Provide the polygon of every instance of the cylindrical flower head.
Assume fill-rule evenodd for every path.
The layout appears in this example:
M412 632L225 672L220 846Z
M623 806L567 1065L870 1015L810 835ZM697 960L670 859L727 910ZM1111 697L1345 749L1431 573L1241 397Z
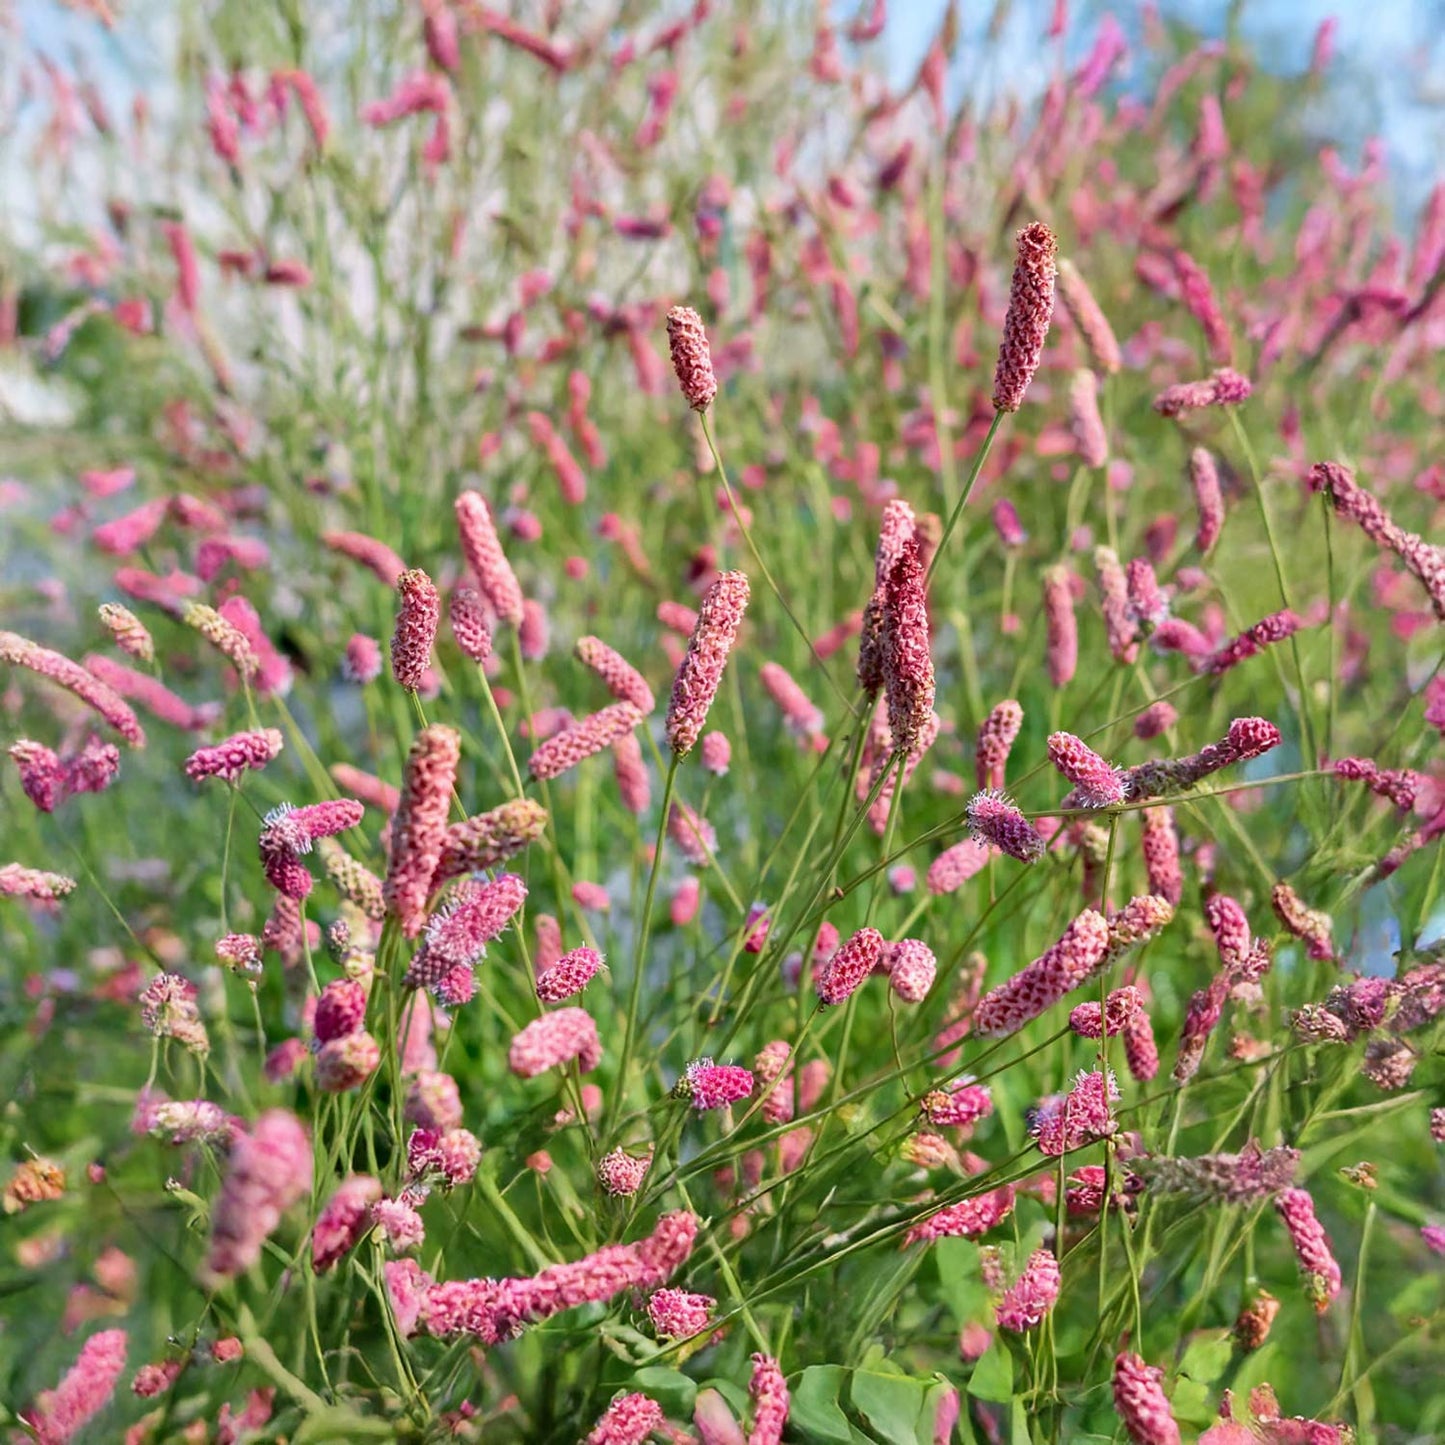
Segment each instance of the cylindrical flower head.
M930 865L925 881L926 891L936 896L952 893L983 869L992 853L991 845L970 837L950 847Z
M716 1064L711 1059L700 1059L689 1064L677 1086L677 1093L690 1101L694 1109L700 1112L719 1110L750 1096L755 1086L753 1072L741 1066Z
M491 656L493 643L490 625L481 593L475 588L468 586L456 586L451 592L448 605L449 620L453 636L463 654L474 663L483 664Z
M1066 732L1056 732L1049 737L1047 747L1050 763L1065 777L1075 785L1075 793L1080 806L1094 808L1112 806L1124 802L1124 790L1120 772L1075 736Z
M995 705L980 725L976 743L975 770L977 786L981 789L1000 790L1004 789L1007 760L1022 727L1023 711L1019 701L1008 699Z
M584 636L576 642L575 652L580 661L598 675L613 697L619 701L632 703L644 716L655 709L655 700L651 690L639 672L616 651L595 636Z
M1312 1197L1306 1189L1289 1188L1280 1192L1275 1201L1275 1206L1288 1230L1301 1267L1306 1276L1307 1292L1317 1312L1322 1313L1339 1293L1342 1285L1341 1270L1333 1255L1329 1238L1316 1217Z
M1070 259L1062 258L1057 263L1057 292L1082 339L1094 368L1107 375L1117 373L1122 365L1122 355L1111 326L1086 283Z
M619 1396L606 1410L586 1437L583 1445L642 1445L665 1426L665 1417L659 1404L640 1391Z
M667 312L666 322L672 362L682 393L690 408L704 413L715 397L718 389L714 373L706 330L699 314L691 307L675 306Z
M1032 822L1027 819L1005 795L990 791L974 794L966 807L965 816L975 841L993 846L1022 862L1031 864L1041 857L1045 849L1045 840Z
M815 969L814 984L819 1000L826 1005L841 1004L859 988L881 959L885 944L882 935L874 928L866 927L853 934L824 965Z
M884 686L882 639L884 597L888 580L906 542L915 537L916 519L912 506L900 498L891 498L884 506L875 554L875 585L862 617L857 674L859 685L868 696L874 696Z
M674 682L664 729L673 752L684 757L697 742L720 683L727 657L736 640L737 632L749 599L749 585L744 573L733 571L720 574L702 597L696 624Z
M770 661L763 664L760 670L761 681L778 708L789 731L798 736L813 736L823 731L823 713L811 700L792 676L780 664Z
M638 1192L651 1165L652 1157L650 1152L641 1157L628 1154L619 1147L603 1156L598 1162L596 1171L599 1184L607 1194L616 1197L632 1197Z
M884 593L882 620L882 670L893 750L906 752L912 749L932 713L935 691L934 670L929 647L929 629L924 584L924 569L916 536L907 539L889 575Z
M144 624L128 609L117 603L103 603L98 610L99 618L121 650L147 664L153 662L155 656L153 639Z
M70 692L91 708L133 747L145 746L145 735L134 712L115 689L97 675L59 653L41 646L12 632L0 631L0 662L25 668L56 683ZM116 671L123 673L129 671L112 664Z
M342 1093L358 1088L375 1073L380 1064L380 1046L375 1037L363 1029L321 1043L316 1058L316 1084L325 1093Z
M429 664L440 617L440 600L438 591L428 574L419 568L403 571L396 586L400 600L392 646L392 670L398 685L414 691L420 687Z
M632 702L617 702L583 719L543 742L532 755L528 763L529 774L535 779L549 780L557 777L610 746L621 737L636 728L644 717Z
M357 1032L363 1026L367 1005L367 993L361 983L349 979L337 979L327 984L317 999L312 1029L319 1044Z
M87 1423L103 1409L112 1396L125 1365L129 1337L122 1328L100 1331L85 1342L74 1365L70 1368L55 1389L43 1391L32 1409L24 1413L22 1418L41 1445L64 1445L80 1434Z
M1127 1066L1132 1077L1141 1082L1148 1082L1157 1076L1160 1060L1148 1011L1142 1006L1136 1009L1126 1023L1123 1036Z
M1019 232L1016 241L1016 260L1012 278L1009 304L994 378L993 405L1000 412L1017 411L1040 362L1053 311L1056 271L1057 241L1048 227L1036 221Z
M1110 938L1109 924L1100 913L1086 909L1070 924L1058 941L1006 983L993 989L980 1000L973 1014L974 1031L988 1037L1003 1037L1016 1032L1078 986L1087 981L1107 954Z
M920 1103L921 1112L937 1127L967 1128L994 1112L994 1103L989 1086L962 1080L942 1089L934 1089L924 1096Z
M1082 369L1075 372L1069 384L1069 423L1076 454L1085 467L1097 469L1107 464L1109 454L1108 437L1098 404L1098 379L1092 370Z
M932 986L937 973L937 961L932 949L926 943L916 939L905 939L891 946L886 955L890 988L895 994L906 1002L915 1003L922 1002Z
M1227 671L1271 645L1287 639L1300 629L1302 621L1294 612L1285 609L1264 618L1196 664L1196 670L1217 675Z
M286 1209L310 1192L312 1181L312 1156L310 1143L299 1121L285 1110L275 1109L262 1114L249 1133L240 1134L233 1144L224 1181L212 1211L210 1248L201 1276L208 1288L244 1272L259 1258L265 1239L274 1231Z
M1015 1195L1012 1185L1004 1185L998 1189L962 1200L933 1214L908 1230L903 1239L904 1246L946 1237L976 1238L1003 1221L1012 1212Z
M412 743L404 775L400 804L393 818L391 852L383 889L387 912L399 919L406 937L415 938L423 926L433 878L447 838L446 824L460 753L460 737L455 729L435 723L419 732Z
M425 943L410 963L403 982L412 988L436 988L454 969L472 966L481 959L488 943L498 938L521 908L528 894L525 882L516 875L504 873L487 882L462 884L453 895L456 901L437 913L427 926Z
M1176 417L1187 412L1215 405L1238 404L1249 398L1253 388L1248 378L1228 367L1222 367L1215 370L1208 379L1178 384L1167 388L1155 397L1153 403L1154 410L1163 417Z
M1111 655L1116 662L1132 664L1138 655L1138 625L1129 608L1126 574L1115 552L1110 547L1095 548L1094 560L1101 596L1101 610Z
M1216 462L1212 454L1204 447L1195 447L1189 459L1189 475L1198 517L1194 544L1201 554L1206 554L1211 550L1221 531L1224 514L1223 500Z
M1136 1354L1125 1352L1116 1357L1113 1379L1113 1396L1116 1411L1134 1445L1181 1445L1181 1435L1162 1387L1163 1371L1148 1365Z
M1171 809L1162 806L1142 809L1142 851L1151 893L1162 898L1177 907L1182 897L1183 883L1178 842Z
M339 1185L318 1216L312 1234L312 1260L314 1272L319 1274L328 1270L350 1251L370 1227L371 1206L381 1199L383 1191L380 1181L370 1176L351 1175Z
M1019 1278L1010 1286L996 1306L996 1316L999 1327L1016 1333L1023 1333L1037 1326L1052 1309L1058 1298L1061 1286L1061 1274L1058 1262L1052 1251L1041 1248L1032 1254Z
M790 1410L790 1397L784 1376L776 1358L756 1352L751 1358L752 1372L749 1385L749 1396L752 1404L753 1426L748 1438L748 1445L780 1445L783 1430L788 1421Z
M623 806L635 816L640 816L647 811L651 800L650 779L640 744L635 731L629 731L612 744L613 774Z
M485 499L478 492L467 490L459 494L455 503L455 513L463 552L483 594L499 618L514 627L519 627L523 619L523 597L519 583L504 553Z
M661 1338L686 1339L698 1334L708 1328L711 1314L717 1303L713 1297L670 1288L654 1291L647 1303L647 1313L655 1331Z
M1072 679L1077 668L1078 652L1077 624L1074 612L1074 600L1068 570L1060 565L1046 570L1043 579L1043 606L1046 628L1047 663L1051 684L1057 688L1067 685Z
M250 641L242 630L214 609L204 604L188 602L182 612L182 621L199 632L206 640L232 664L244 680L250 681L260 669L260 660Z
M701 760L704 770L718 777L725 776L729 770L731 757L731 748L729 740L724 733L714 730L703 735L701 741Z
M1162 734L1174 726L1178 719L1178 713L1174 705L1166 700L1161 699L1142 710L1134 719L1133 728L1135 736L1141 740L1150 740Z
M1322 961L1331 961L1335 956L1332 935L1332 920L1328 915L1308 907L1289 884L1280 881L1272 890L1272 905L1277 917L1288 932L1306 942L1309 957Z
M1196 991L1192 997L1181 1028L1176 1059L1172 1074L1177 1083L1183 1083L1194 1076L1197 1071L1210 1036L1222 1017L1230 986L1228 973L1220 972L1205 989Z
M1069 1022L1071 1031L1080 1037L1098 1039L1106 1034L1111 1037L1123 1033L1140 1005L1140 996L1137 988L1127 985L1109 993L1103 1007L1096 1001L1083 1002L1071 1011Z
M537 997L545 1002L554 1003L561 1002L581 992L602 966L602 956L596 950L586 946L581 946L565 954L554 964L538 975L536 982Z
M513 1038L509 1050L509 1068L522 1078L533 1078L551 1068L564 1066L575 1059L581 1072L590 1072L600 1062L602 1050L596 1025L590 1014L578 1007L568 1007L544 1015L532 1021Z
M547 821L547 811L533 799L520 798L447 827L431 886L434 890L449 880L467 873L489 870L520 852L541 836Z
M324 532L321 538L323 545L367 568L388 587L394 589L398 579L405 568L404 562L391 548L377 539L356 532Z

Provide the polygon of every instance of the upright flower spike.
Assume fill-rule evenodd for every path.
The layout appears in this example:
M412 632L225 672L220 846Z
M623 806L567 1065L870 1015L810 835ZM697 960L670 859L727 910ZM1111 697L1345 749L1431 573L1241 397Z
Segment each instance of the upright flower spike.
M1275 1206L1289 1233L1301 1267L1306 1277L1307 1291L1318 1313L1323 1313L1342 1288L1342 1276L1327 1235L1317 1219L1312 1198L1307 1189L1289 1188L1281 1191L1276 1198Z
M1134 1445L1181 1445L1181 1434L1162 1387L1163 1371L1148 1365L1136 1354L1124 1351L1116 1358L1113 1379L1113 1394L1115 1409Z
M682 393L690 408L698 412L705 412L715 398L718 387L714 373L706 330L699 314L691 307L675 306L667 312L666 322L672 363Z
M392 645L392 670L397 684L413 692L420 687L429 664L440 618L440 600L437 588L425 571L417 568L404 571L398 579L396 589L400 599Z
M652 691L639 672L616 651L596 636L584 636L576 643L575 652L578 659L598 676L616 700L633 704L642 715L650 714L656 706Z
M33 1407L21 1415L41 1445L67 1445L108 1403L124 1370L129 1337L122 1328L97 1332L85 1342L76 1361L55 1389L42 1392Z
M1112 328L1094 296L1073 262L1066 257L1057 262L1057 292L1088 351L1091 364L1097 371L1110 375L1118 372L1122 365L1122 355Z
M748 1438L748 1445L780 1445L782 1433L790 1415L790 1396L783 1373L776 1359L766 1354L754 1353L751 1359L752 1372L749 1384L749 1396L752 1406L753 1426Z
M1053 311L1056 271L1057 241L1048 227L1036 221L1019 232L1016 241L1016 258L1011 285L1010 297L994 379L993 406L1000 412L1017 412L1040 362Z
M487 502L478 492L467 490L459 494L454 505L459 537L465 557L482 593L500 619L513 627L520 627L524 613L523 595L516 577L504 553Z
M1013 745L1022 727L1023 709L1016 700L1008 699L995 705L980 725L977 737L975 755L975 774L977 786L983 790L1001 791L1005 785L1006 766Z
M887 583L906 543L915 536L916 520L912 507L900 498L890 498L884 506L875 553L875 585L862 617L857 668L858 682L865 694L872 698L882 689L884 681L883 662L883 610Z
M721 573L704 594L687 650L675 678L664 730L673 752L681 758L692 750L704 726L749 599L749 586L745 574L734 571Z
M1119 663L1132 664L1138 656L1138 625L1129 608L1126 572L1112 548L1100 546L1094 550L1094 561L1101 597L1101 609L1111 656Z
M460 754L460 737L455 729L435 723L419 732L413 741L404 776L400 802L392 823L392 848L383 893L388 913L398 918L407 937L412 938L421 932L434 877L447 839L447 817Z
M845 1001L859 988L882 959L885 942L878 930L867 926L850 937L826 963L815 970L814 983L819 1000L825 1005L836 1005Z
M493 642L491 628L481 593L475 588L463 585L452 588L448 604L448 617L453 636L464 656L476 664L485 663L492 653Z
M1195 538L1195 546L1201 554L1207 555L1217 540L1222 527L1224 512L1223 500L1217 466L1213 455L1203 447L1195 447L1189 459L1189 475L1198 517Z
M924 572L917 537L910 537L904 544L887 580L883 604L882 637L882 666L890 732L895 753L911 751L932 712L935 692L934 670L929 647L929 630L924 585Z
M1077 668L1078 652L1077 624L1074 612L1074 600L1068 568L1056 566L1046 570L1043 577L1043 608L1046 627L1047 666L1051 683L1056 688L1064 687L1071 681Z
M1098 378L1092 370L1080 369L1074 373L1069 385L1069 425L1073 437L1076 455L1084 466L1093 469L1101 468L1107 463L1109 455L1108 435L1098 406Z
M1014 1333L1024 1333L1040 1324L1057 1302L1061 1286L1061 1273L1058 1261L1051 1250L1041 1249L1033 1252L1019 1277L1007 1290L996 1306L996 1314L999 1327Z

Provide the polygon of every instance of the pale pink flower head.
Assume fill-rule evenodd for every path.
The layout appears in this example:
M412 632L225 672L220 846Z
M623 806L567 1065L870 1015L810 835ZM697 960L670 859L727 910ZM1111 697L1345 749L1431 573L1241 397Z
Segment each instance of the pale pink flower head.
M123 1329L100 1331L86 1341L76 1361L55 1389L42 1392L31 1409L21 1417L34 1431L41 1445L66 1445L108 1404L125 1366L129 1338Z
M1087 284L1071 260L1062 257L1057 264L1057 292L1082 340L1089 355L1091 365L1098 371L1107 374L1117 373L1122 365L1122 354L1111 326Z
M561 1002L581 992L602 966L602 956L596 950L586 946L580 946L564 955L538 975L536 983L537 998L549 1003Z
M575 652L579 660L599 677L616 700L633 704L643 716L650 713L655 709L654 695L640 673L615 650L595 636L584 636L576 642Z
M1035 863L1045 851L1045 840L1035 827L1004 794L992 790L974 794L964 811L975 843L992 846L1022 862Z
M937 897L952 893L982 870L993 852L992 845L970 837L950 847L929 866L925 881L926 890Z
M676 675L665 724L666 737L674 753L685 756L697 742L720 684L727 657L732 648L749 598L749 586L745 574L733 571L720 574L704 594L686 653Z
M1323 1313L1342 1288L1342 1276L1340 1268L1333 1254L1329 1238L1316 1216L1313 1199L1307 1190L1293 1187L1280 1191L1275 1200L1275 1206L1289 1233L1302 1271L1306 1280L1306 1291L1318 1313Z
M675 306L667 314L666 320L672 363L683 395L692 411L705 412L715 397L718 389L705 327L699 314L691 307Z
M1102 1007L1096 1000L1080 1004L1071 1011L1069 1023L1072 1032L1082 1038L1099 1039L1106 1034L1111 1037L1125 1032L1134 1014L1141 1004L1138 988L1127 985L1110 993Z
M136 615L122 605L114 603L102 603L98 610L100 620L110 633L117 646L124 652L142 662L148 664L154 661L155 654L153 640L148 630Z
M380 1045L371 1034L362 1029L321 1043L316 1056L316 1084L325 1093L343 1093L359 1087L376 1072L381 1060Z
M1008 699L995 705L980 726L977 738L975 757L976 784L982 790L1002 790L1005 784L1005 774L1008 757L1021 729L1024 710L1016 700Z
M1030 1130L1041 1153L1051 1156L1057 1156L1114 1133L1118 1127L1112 1115L1111 1105L1120 1095L1112 1074L1095 1071L1079 1074L1073 1087L1067 1095L1045 1101L1037 1110Z
M597 1178L600 1185L607 1194L616 1197L632 1197L640 1189L652 1162L651 1150L641 1156L632 1155L619 1147L604 1155L597 1163Z
M1019 232L1016 241L1016 257L1009 302L994 379L993 404L1000 413L1017 411L1041 360L1053 310L1056 272L1057 242L1050 228L1036 221Z
M932 714L935 692L934 670L930 652L928 616L924 588L925 572L916 535L906 539L885 583L882 603L881 630L882 677L887 700L889 730L894 751L912 751Z
M729 769L731 757L731 746L726 734L714 729L701 737L701 760L704 770L718 777L725 776Z
M916 939L905 939L892 945L885 955L890 986L893 992L905 1002L918 1003L925 999L934 981L937 970L937 960L932 950L926 943Z
M488 505L480 493L468 490L459 494L455 503L455 512L462 549L481 591L499 618L514 627L520 627L524 614L523 597L519 583L503 551Z
M413 741L405 770L400 802L392 822L392 843L388 871L384 883L384 896L388 913L400 919L405 936L413 939L422 929L435 873L447 838L447 820L460 752L460 737L455 729L435 723L419 732Z
M703 1112L723 1109L751 1095L756 1084L752 1071L740 1066L715 1064L711 1059L700 1059L689 1064L677 1086L679 1095L689 1099L694 1109Z
M529 774L535 779L549 780L559 776L589 757L601 752L635 729L642 721L643 715L633 703L624 701L614 703L558 732L540 744L528 761Z
M814 969L814 984L819 1000L825 1005L840 1005L859 988L881 960L886 944L880 932L871 927L866 927L854 933L829 960Z
M492 653L492 635L485 605L478 589L462 585L453 588L449 597L448 614L452 633L463 655L475 663L485 663Z
M1074 795L1080 806L1094 808L1116 805L1124 801L1124 788L1121 773L1074 735L1066 732L1056 732L1049 737L1047 745L1050 762L1065 777L1075 785Z
M1071 681L1077 669L1078 651L1077 623L1074 611L1074 600L1069 570L1061 565L1047 568L1043 576L1043 609L1046 627L1047 662L1050 680L1056 688L1064 687Z
M522 1078L532 1078L554 1067L563 1067L575 1060L580 1072L590 1072L601 1061L602 1049L596 1023L586 1011L577 1007L566 1007L533 1020L514 1037L509 1048L509 1068Z
M1163 1371L1148 1365L1136 1354L1124 1352L1116 1357L1113 1379L1113 1396L1116 1411L1134 1445L1181 1445L1181 1435L1162 1387Z
M753 1415L753 1427L749 1437L749 1445L780 1445L782 1433L790 1415L790 1396L783 1373L777 1360L769 1355L755 1353L752 1357L752 1372L749 1384L749 1393Z
M375 681L381 674L383 663L380 645L375 638L359 632L353 634L346 645L341 667L342 675L348 681L362 686Z
M398 684L410 690L418 690L429 665L440 617L440 599L436 586L422 569L410 569L400 574L396 586L400 601L392 644L392 671Z
M319 1214L312 1235L312 1269L319 1274L329 1270L356 1245L369 1227L371 1206L381 1199L383 1191L380 1181L370 1176L351 1175L339 1185Z
M1248 399L1252 392L1252 385L1248 378L1229 367L1219 367L1205 380L1181 383L1167 388L1154 397L1153 409L1163 417L1177 417L1187 412L1217 405L1236 405Z

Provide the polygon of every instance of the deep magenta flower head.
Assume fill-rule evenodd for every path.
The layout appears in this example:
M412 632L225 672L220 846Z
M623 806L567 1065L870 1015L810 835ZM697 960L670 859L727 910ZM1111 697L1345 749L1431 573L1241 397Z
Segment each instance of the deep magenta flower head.
M687 1339L709 1328L710 1317L718 1302L712 1297L679 1289L666 1288L654 1292L648 1299L647 1312L654 1329L659 1337L671 1339Z
M1045 841L1037 829L1004 794L992 791L976 793L970 800L964 813L975 842L992 846L1022 862L1033 863L1041 857L1045 849Z
M715 1064L711 1059L700 1059L689 1064L678 1083L677 1090L680 1096L688 1098L698 1112L722 1109L751 1095L756 1084L752 1071L740 1066Z
M1065 777L1075 785L1075 795L1080 806L1092 808L1112 806L1124 802L1124 788L1120 771L1108 763L1077 737L1067 732L1056 732L1049 737L1047 746L1050 763Z
M676 755L685 756L697 742L720 684L727 657L732 648L749 599L749 586L745 574L734 571L721 573L704 593L687 650L675 678L664 728L669 744Z
M706 330L700 316L692 307L676 306L667 313L666 322L672 362L682 393L692 411L705 412L717 394L717 387Z
M1163 1371L1148 1365L1136 1354L1124 1352L1116 1357L1113 1379L1113 1396L1116 1411L1134 1445L1181 1445L1181 1435L1162 1387Z
M356 1245L369 1228L371 1207L382 1198L383 1190L380 1181L371 1176L351 1175L339 1185L319 1214L312 1232L312 1263L314 1272L320 1274L330 1269Z
M581 946L567 953L538 975L536 983L537 997L545 1002L554 1003L561 1002L580 993L603 965L602 955L590 947Z
M392 823L392 844L388 870L383 887L387 912L400 920L404 934L412 939L422 930L433 881L447 836L447 820L460 752L460 737L455 729L435 723L419 732L413 740L404 775L400 802Z
M590 1072L601 1061L602 1049L596 1023L583 1008L566 1007L544 1015L532 1021L513 1038L509 1050L509 1068L522 1078L533 1078L551 1068L565 1066L575 1059L580 1072Z
M883 682L887 700L889 728L894 751L910 752L924 730L932 714L935 691L934 670L930 652L928 616L924 588L925 573L916 536L907 538L887 579L883 600L881 645Z
M999 1327L1015 1333L1023 1333L1037 1326L1053 1308L1059 1296L1061 1285L1061 1271L1056 1257L1051 1250L1041 1249L1033 1252L1018 1279L1010 1286L996 1306L996 1316Z
M367 996L366 990L360 982L348 979L337 979L327 984L317 999L313 1023L313 1034L319 1044L354 1033L362 1028L366 1014Z
M1000 413L1017 411L1041 360L1053 310L1056 272L1057 242L1050 228L1036 221L1020 231L1016 239L1016 258L1002 339L994 377L993 404Z
M866 927L854 933L828 961L814 970L814 984L818 998L825 1005L841 1004L860 987L881 960L886 943L877 929Z
M516 577L503 551L488 505L480 493L468 490L459 494L455 503L455 512L462 549L481 591L499 618L514 627L520 627L524 611L522 591Z
M392 645L392 671L398 684L414 692L420 687L429 664L440 618L440 598L437 588L425 571L415 568L403 572L396 582L399 603Z

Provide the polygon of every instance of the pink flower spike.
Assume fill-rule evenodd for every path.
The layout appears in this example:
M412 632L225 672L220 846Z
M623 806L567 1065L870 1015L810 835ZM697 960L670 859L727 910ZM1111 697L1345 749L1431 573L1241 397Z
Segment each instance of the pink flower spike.
M1174 418L1187 412L1217 405L1232 405L1241 403L1251 395L1252 387L1248 378L1228 367L1217 368L1207 380L1177 384L1165 389L1154 398L1153 405L1155 411L1162 416Z
M608 1408L585 1438L584 1445L644 1445L654 1432L664 1427L665 1419L661 1406L640 1391L620 1396Z
M538 975L536 983L537 997L545 1002L554 1003L561 1002L578 994L602 967L602 956L593 948L581 946L564 955L554 964Z
M685 657L675 677L665 725L668 743L676 755L685 756L697 742L720 684L727 657L732 648L749 599L749 586L746 576L739 571L721 573L704 594Z
M596 1025L590 1014L578 1007L567 1007L544 1015L532 1021L513 1038L509 1050L509 1066L514 1074L524 1078L533 1078L553 1067L564 1067L575 1059L580 1072L590 1072L601 1061L602 1049Z
M112 1396L125 1365L129 1337L123 1329L100 1331L85 1342L76 1361L55 1389L42 1392L33 1408L20 1417L34 1430L40 1445L65 1445L79 1434L89 1421L101 1412Z
M584 636L578 640L575 650L578 660L597 674L614 698L622 702L630 702L643 715L651 713L655 707L654 695L641 674L616 651L595 636Z
M999 1327L1015 1333L1023 1333L1037 1326L1052 1309L1058 1298L1061 1286L1061 1274L1058 1262L1051 1250L1039 1249L1031 1255L1022 1273L997 1304L996 1314Z
M1049 737L1047 745L1050 762L1065 777L1075 785L1075 795L1080 806L1091 808L1109 807L1123 802L1125 797L1121 773L1074 735L1066 732L1056 732Z
M1033 823L1029 821L1004 794L986 791L973 795L964 811L971 832L976 843L989 845L1022 862L1032 864L1042 856L1046 842Z
M752 1404L753 1426L748 1438L748 1445L779 1445L790 1414L790 1395L778 1361L769 1355L754 1353L751 1360L752 1372L749 1384L749 1396Z
M462 491L455 501L455 511L459 536L464 554L481 591L499 618L513 627L519 627L523 619L523 599L520 585L503 551L490 511L484 498L476 491Z
M1112 1116L1111 1105L1120 1096L1113 1075L1095 1070L1078 1076L1068 1095L1047 1101L1038 1109L1031 1129L1040 1152L1048 1156L1058 1156L1115 1132L1118 1126Z
M936 976L937 962L933 950L920 940L906 939L892 945L885 955L890 987L896 996L908 1003L920 1003L926 998Z
M690 1100L694 1109L701 1112L723 1109L751 1095L756 1085L753 1072L740 1066L715 1064L709 1058L690 1063L678 1085L678 1092Z
M435 723L415 735L407 762L400 801L392 822L392 848L383 890L388 914L400 919L405 936L414 939L423 927L434 875L447 837L447 820L460 752L460 738L456 730Z
M1113 1379L1113 1396L1116 1411L1134 1445L1181 1445L1181 1434L1162 1388L1163 1371L1148 1365L1136 1354L1125 1352L1116 1357Z
M1016 260L1012 278L1010 297L994 378L993 405L1000 413L1017 411L1040 363L1053 311L1058 242L1048 227L1037 221L1021 230L1016 237Z
M551 780L568 771L586 759L606 749L640 725L644 715L632 702L622 701L613 704L587 717L543 742L528 760L528 771L534 779Z
M715 398L718 388L713 368L706 330L700 316L691 307L675 306L667 313L666 322L672 361L681 391L690 408L698 412L705 412Z
M882 935L874 928L866 927L853 934L824 965L814 970L814 985L820 1002L825 1005L837 1005L847 1000L863 983L881 959L885 945Z
M647 1312L657 1336L668 1339L686 1339L701 1333L709 1327L710 1317L717 1303L713 1297L669 1288L653 1292L647 1303Z
M1021 705L1015 700L1009 699L996 704L980 725L975 749L975 774L978 788L997 791L1004 788L1008 757L1022 727L1023 713Z
M934 669L930 653L928 616L924 588L924 569L916 536L906 539L886 581L882 602L881 661L888 711L888 723L894 752L912 751L932 715L935 692Z
M429 665L440 617L440 599L437 589L429 576L420 569L411 569L401 573L396 585L400 600L392 646L392 671L399 685L413 692L421 687L424 675Z
M1312 1300L1317 1313L1323 1313L1342 1288L1341 1269L1334 1257L1328 1236L1317 1220L1312 1197L1306 1189L1288 1188L1280 1192L1275 1201L1275 1206L1285 1224L1293 1243L1300 1266L1306 1277L1308 1295Z

